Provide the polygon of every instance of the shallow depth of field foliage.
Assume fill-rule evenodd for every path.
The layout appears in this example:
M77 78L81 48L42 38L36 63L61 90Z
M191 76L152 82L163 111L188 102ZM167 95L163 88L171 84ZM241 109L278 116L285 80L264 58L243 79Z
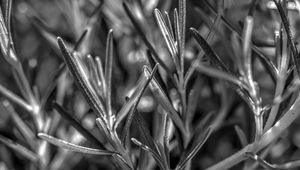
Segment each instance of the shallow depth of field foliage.
M102 169L143 170L189 170L196 169L213 170L300 169L300 97L299 93L300 81L300 0L294 0L42 0L0 0L0 23L0 169L56 170L81 169L91 170Z

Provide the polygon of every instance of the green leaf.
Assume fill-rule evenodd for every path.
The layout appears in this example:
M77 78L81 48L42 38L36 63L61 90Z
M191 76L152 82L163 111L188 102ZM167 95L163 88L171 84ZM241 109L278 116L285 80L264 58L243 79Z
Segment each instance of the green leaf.
M0 136L0 142L1 142L7 146L23 156L28 159L34 162L38 161L39 159L38 155L37 155L33 152L29 150L25 147L1 135Z
M193 146L189 149L187 149L188 151L184 154L183 155L181 159L176 168L176 170L180 170L184 169L184 168L189 160L190 160L194 157L204 144L207 140L211 133L211 128L209 128L205 131L206 132L200 135L203 137L201 137L195 141L195 146Z
M78 85L89 104L95 112L103 118L104 116L105 118L105 110L103 104L100 99L95 92L90 83L86 72L84 67L79 59L79 57L75 55L71 55L69 51L67 49L63 41L60 37L57 38L58 44L59 46L65 62L77 84Z
M52 106L61 116L64 119L69 123L80 133L90 142L97 146L98 146L102 149L104 149L105 148L99 140L84 127L81 124L78 120L62 108L58 103L54 102L53 102Z
M185 134L186 129L185 131L184 125L177 111L175 110L167 96L160 86L155 78L153 78L150 83L150 88L155 97L159 102L162 107L166 110L168 114L174 122L179 129L180 129L183 134ZM144 71L145 76L149 78L151 75L150 70L146 69Z
M117 153L110 151L97 149L91 148L86 147L73 144L63 140L55 138L55 137L42 133L38 133L38 136L44 140L45 140L52 144L62 148L70 150L74 152L77 152L87 154L97 155L110 156L116 154L118 154Z

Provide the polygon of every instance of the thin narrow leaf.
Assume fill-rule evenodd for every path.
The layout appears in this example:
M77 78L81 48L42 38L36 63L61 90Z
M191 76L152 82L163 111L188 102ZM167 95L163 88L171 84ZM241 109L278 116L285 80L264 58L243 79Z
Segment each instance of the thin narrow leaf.
M171 118L177 126L181 131L184 135L186 130L185 131L184 125L177 111L175 110L167 96L160 86L155 78L154 77L150 83L150 88L153 93L155 98L158 100L161 105L167 112ZM150 70L145 69L144 72L144 74L147 76L145 77L150 77L151 75Z
M95 61L92 57L91 55L87 55L86 60L87 58L88 67L91 76L89 78L89 82L90 80L91 84L95 90L95 91L99 97L104 98L105 98L105 95L103 93L104 90L103 89L101 85L102 85L102 81L100 80L100 76L99 76L97 67Z
M195 142L196 145L192 147L191 148L185 155L184 153L184 155L178 164L176 168L176 170L180 170L184 169L184 166L185 168L187 162L193 158L201 148L207 140L211 133L211 128L208 128L201 139Z
M241 88L248 89L247 85L240 80L236 77L230 74L223 71L218 70L211 67L208 67L201 64L198 64L197 68L196 66L196 70L207 75L221 79L228 81L241 87Z
M105 134L103 135L107 138L106 139L109 143L110 144L115 148L118 148L115 143L117 143L111 138L111 134L108 129L107 126L106 122L102 121L104 120L100 118L97 118L96 121L96 123L98 127L102 134L103 133Z
M81 124L77 119L72 116L59 105L58 103L54 102L53 103L53 107L61 116L63 118L69 123L84 136L87 140L88 141L92 143L97 146L98 146L102 149L104 149L101 142L92 134L84 127Z
M76 42L73 48L73 51L77 51L84 40L88 32L88 29L84 29L84 30Z
M14 51L11 44L12 44L9 33L8 32L7 27L5 21L5 20L3 17L2 10L0 9L0 45L1 51L4 57L8 63L12 65L15 69L19 69L20 68L20 64L19 60Z
M170 17L167 11L163 12L165 13L166 23L168 27L168 29L170 32L171 38L174 39L176 39L174 37L174 33L172 25L170 18Z
M158 153L156 145L154 141L154 140L150 134L150 132L146 126L146 122L145 121L138 111L137 111L135 115L134 116L134 122L138 128L139 134L142 139L142 142L149 147L154 151L157 153Z
M17 104L26 110L30 112L32 111L32 107L26 102L21 98L12 92L10 91L6 88L0 84L0 93L3 95L10 101Z
M128 115L128 117L126 121L125 126L123 128L123 136L122 138L123 144L126 144L126 139L129 134L130 127L134 116L134 114L136 111L138 105L142 96L142 95L139 95L137 98L136 102L133 105ZM155 74L158 67L158 63L153 69L153 70L150 77L147 79L146 83L143 87L141 93L142 94L143 94L146 89L148 86L148 85L152 79ZM146 69L145 67L144 69Z
M50 76L53 77L48 79L52 80L49 82L52 82L46 89L43 96L41 97L40 108L43 109L46 105L50 96L53 92L55 89L55 88L57 85L59 78L64 72L66 69L65 64L63 63L61 64L60 64L59 68L53 73L54 74Z
M284 28L285 29L289 44L289 45L291 48L292 54L295 64L298 77L300 76L300 57L294 41L294 39L291 31L290 24L286 15L284 11L284 9L281 4L281 1L275 0L273 0L276 5L277 8L281 18Z
M185 43L185 39L186 23L186 0L181 0L177 1L179 2L178 8L179 10L179 25L180 37L178 42L180 51L180 58L182 73L184 70L184 59Z
M208 43L207 42L196 29L192 28L190 28L191 33L192 31L193 36L199 44L207 56L211 58L211 60L215 63L213 64L217 64L223 71L229 72L229 69L227 67L219 57L212 49Z
M148 76L142 76L140 79L137 87L133 93L130 98L122 107L118 113L116 119L114 127L117 128L119 124L125 117L129 112L131 109L140 99L149 83L150 80L152 79L154 71ZM155 67L155 71L157 68L158 67ZM146 69L145 67L144 71Z
M193 66L197 65L200 60L204 55L205 54L202 49L199 54L198 54L196 58L194 58L192 62L191 63L191 64L186 73L184 79L184 87L186 88L187 85L191 77L195 70L195 67ZM215 34L216 33L214 33L212 28L210 28L209 32L206 37L206 40L209 44L213 38ZM213 25L218 25L220 21L220 17L218 15L214 21Z
M157 163L159 167L163 170L166 170L166 168L165 168L160 156L161 155L159 155L154 151L150 148L144 144L141 143L141 142L134 138L131 138L131 140L132 142L146 151L150 152L153 157Z
M123 1L123 6L125 10L126 13L134 26L138 33L141 37L141 38L149 49L152 52L155 59L166 71L170 73L171 72L164 62L161 60L158 54L153 46L149 41L143 31L140 25L136 19L135 18L133 14L126 3L124 2Z
M69 69L72 74L73 78L77 81L75 81L80 88L86 99L95 112L103 118L105 114L105 110L103 104L96 94L88 80L88 78L84 69L80 62L78 60L77 56L72 56L64 44L63 40L59 37L58 36L57 40L62 54L64 58L65 62Z
M110 151L97 149L91 148L86 147L73 144L63 140L55 138L55 137L42 133L38 133L38 136L43 139L47 141L52 144L62 148L70 150L76 152L87 154L97 155L110 156L117 153Z
M167 168L164 169L170 169L169 166L169 162L167 157L167 153L165 153L165 149L163 145L164 144L158 143L157 142L157 146L156 144L158 150L160 154L160 156L161 162L165 165L163 166Z
M103 90L102 90L103 92L107 91L105 76L104 70L102 64L101 58L97 56L95 59L96 64L98 71L101 84Z
M33 150L35 147L36 142L35 135L33 132L26 124L22 119L16 112L12 105L7 101L4 101L2 102L5 109L12 117L12 118L16 125L19 130L26 140L28 144Z
M169 137L170 133L169 131L172 129L172 125L166 113L164 113L164 124L163 128L164 126L163 137L163 142L164 154L166 158L167 164L168 165L170 164L170 160L169 145L169 139L170 141Z
M178 70L180 67L180 65L178 59L178 49L177 51L176 45L174 39L172 39L172 36L170 32L167 27L165 22L160 11L157 9L155 9L154 12L155 18L158 25L166 43L169 51L170 52L175 64ZM176 30L175 31L176 33Z
M246 153L246 157L247 156L254 160L255 161L256 161L262 166L267 169L273 170L277 170L292 169L296 168L300 166L300 160L292 161L287 163L281 164L271 164L266 161L256 154L252 153L248 153L250 152Z
M203 81L198 78L197 78L191 89L188 94L188 98L187 103L188 103L187 107L187 111L183 118L184 118L185 125L192 126L192 121L196 112L196 111L198 104L199 98L201 94L202 93L198 93L202 90L203 85Z
M112 113L111 98L111 94L112 86L111 88L112 76L113 58L113 30L111 29L108 34L106 45L106 51L105 70L105 74L106 88L107 86L106 93L106 104L108 115L108 119L111 119L112 117ZM112 120L108 121L111 123L112 123Z
M11 23L11 18L12 4L12 0L6 0L5 3L5 17L4 15L6 25L7 27L8 35L10 44L8 45L11 46L12 49L14 49L13 42L12 43L13 38L12 40Z
M282 133L285 130L293 123L300 114L300 98L298 95L298 97L294 103L290 108L280 119L276 124L263 135L256 150L253 150L254 154L255 153L259 151L267 146L278 138ZM207 170L216 170L227 169L239 163L244 160L245 160L245 158L244 154L252 149L253 149L253 144L249 144L239 151L220 162L206 169Z
M155 78L161 86L164 91L166 91L167 90L166 83L164 82L160 73L159 70L155 73L154 78L155 76ZM156 64L155 60L153 58L150 50L148 49L147 48L146 53L147 57L151 68L154 68Z
M39 160L38 155L37 155L23 146L5 137L1 135L0 136L0 142L1 142L18 153L30 160L34 162L38 161Z
M235 125L234 128L241 143L241 144L243 147L247 145L248 143L248 142L245 132L237 125Z
M253 45L251 47L253 51L258 57L258 58L262 63L263 64L270 75L274 83L275 82L276 82L277 73L277 69L275 65L273 63L270 58L266 57L257 46ZM241 35L237 28L236 28L226 19L222 16L221 15L221 19L227 28L231 30L232 32L236 32L237 34L239 39L243 40ZM206 5L215 15L218 15L217 11L205 0L203 1L205 6ZM215 30L219 36L223 34L218 34L219 30L215 27L210 27ZM207 24L210 25L208 26L213 25L208 22L209 20L202 20ZM201 10L196 9L196 11L201 12ZM203 19L203 17L201 18Z
M181 60L182 58L180 57L183 57L181 49L181 34L179 17L177 11L176 7L174 10L174 22L175 34L177 51L178 55L175 57L178 57L177 62L179 62L178 70L182 71L182 68L183 68L181 64L182 64ZM184 72L181 72L179 75L182 73Z

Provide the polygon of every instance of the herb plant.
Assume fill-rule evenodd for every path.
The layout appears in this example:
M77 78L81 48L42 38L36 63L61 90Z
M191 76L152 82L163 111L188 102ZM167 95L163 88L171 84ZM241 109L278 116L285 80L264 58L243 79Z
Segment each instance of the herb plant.
M175 1L143 0L105 1L85 0L38 1L34 0L24 1L3 0L0 4L0 40L2 75L0 87L1 100L0 143L0 169L40 169L44 170L69 169L100 169L149 170L153 169L176 170L202 169L211 170L238 169L250 170L259 169L296 169L300 167L299 154L299 130L300 98L299 94L300 76L300 54L298 50L300 11L300 3L296 0L267 0L263 1L249 0L179 0Z

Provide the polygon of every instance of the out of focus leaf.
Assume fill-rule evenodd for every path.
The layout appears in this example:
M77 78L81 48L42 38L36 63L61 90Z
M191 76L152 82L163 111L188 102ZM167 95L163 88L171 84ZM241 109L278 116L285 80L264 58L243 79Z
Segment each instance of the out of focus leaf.
M1 142L7 146L23 156L28 159L34 162L38 161L38 155L37 155L33 152L29 150L25 147L5 137L1 135L0 136L0 142Z
M43 139L47 141L52 144L62 148L70 150L76 152L87 154L97 155L110 156L117 153L110 151L97 149L91 148L86 147L73 144L63 140L55 138L55 137L42 133L38 133L38 136Z

